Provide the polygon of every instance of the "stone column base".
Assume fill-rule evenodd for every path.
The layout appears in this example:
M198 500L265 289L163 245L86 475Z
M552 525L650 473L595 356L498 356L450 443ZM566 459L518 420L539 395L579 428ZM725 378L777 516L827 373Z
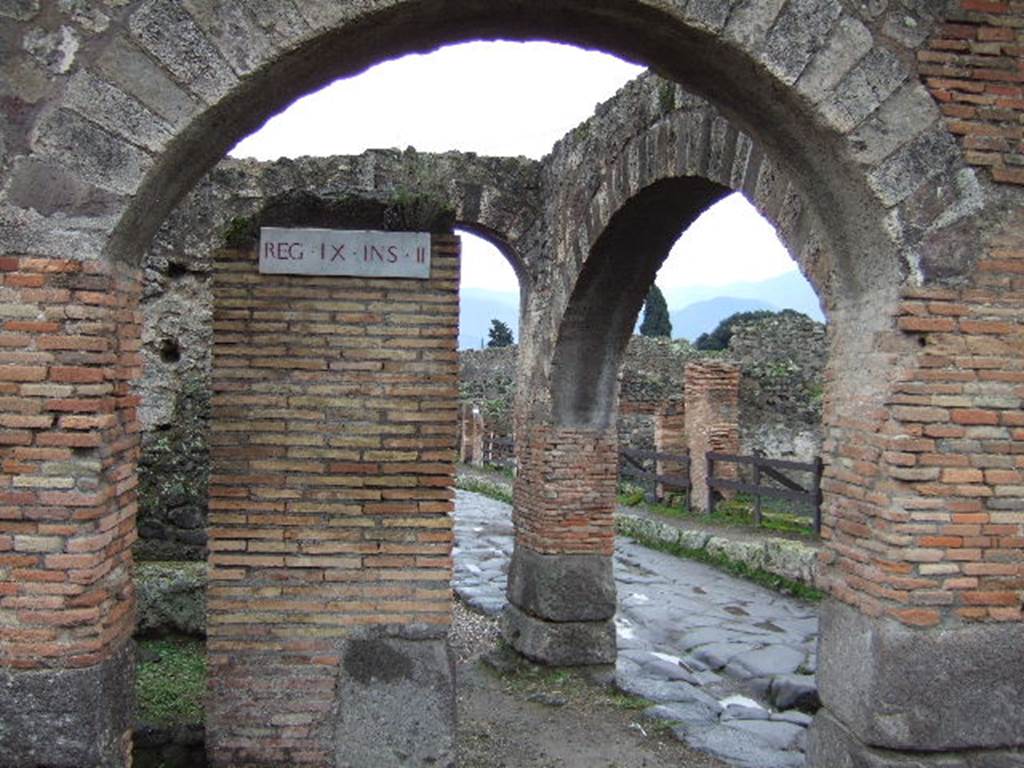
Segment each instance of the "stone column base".
M1024 768L1024 628L1015 623L979 623L930 628L909 627L887 618L870 616L831 598L819 608L818 688L823 703L810 736L808 765L817 768L931 768Z
M0 764L6 768L125 768L131 764L131 726L134 707L135 644L129 640L117 653L97 665L79 669L27 670L0 670Z
M509 603L502 617L502 631L505 638L516 651L535 662L555 666L573 666L614 664L617 656L615 622L611 619L595 621L563 622L546 621L530 616Z
M350 768L396 768L414 766L449 768L455 765L455 734L456 712L454 659L447 639L407 639L391 637L366 637L342 642L341 668L336 696L337 707L334 717L334 765Z
M808 732L807 751L807 768L1024 768L1024 751L1012 750L978 750L959 752L930 753L917 751L905 752L874 748L862 743L847 729L826 711L822 709L816 717Z

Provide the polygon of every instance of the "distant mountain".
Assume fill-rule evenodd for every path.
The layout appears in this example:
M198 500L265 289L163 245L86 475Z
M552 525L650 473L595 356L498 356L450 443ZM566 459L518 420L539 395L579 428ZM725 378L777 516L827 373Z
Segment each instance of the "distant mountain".
M724 319L735 313L759 310L777 311L779 307L764 301L728 296L720 296L709 300L696 302L670 314L673 338L685 338L693 342L700 334L710 332Z
M472 288L462 288L460 294L459 349L477 349L486 344L492 319L498 319L504 322L512 329L514 337L518 340L518 320L519 310L517 294Z
M691 304L719 297L726 297L755 300L769 304L779 309L793 309L803 313L820 322L825 321L818 299L813 289L799 271L794 270L767 280L755 282L736 282L719 286L691 286L673 289L662 289L670 308L684 308ZM684 335L676 327L673 318L673 336Z
M767 280L755 282L736 282L720 286L697 286L663 289L670 311L673 337L694 340L702 333L709 332L723 319L738 311L794 309L818 321L824 321L817 296L799 271L794 270ZM518 294L464 287L460 292L461 311L460 316L459 349L475 349L486 343L492 318L499 319L509 325L518 341Z

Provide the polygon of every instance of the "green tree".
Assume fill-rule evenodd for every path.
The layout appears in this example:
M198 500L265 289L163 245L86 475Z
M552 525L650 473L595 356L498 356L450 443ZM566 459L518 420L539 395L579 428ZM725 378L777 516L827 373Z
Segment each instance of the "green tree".
M696 349L706 351L715 351L727 349L733 333L733 327L738 323L774 316L776 313L770 310L757 310L755 311L737 312L722 320L712 332L702 334L698 337L694 345Z
M492 319L491 323L491 327L488 332L487 348L506 347L512 345L514 340L512 332L508 325L502 321L497 319Z
M640 328L640 335L648 337L660 337L671 338L672 329L667 304L665 298L656 284L652 284L644 304L643 318Z

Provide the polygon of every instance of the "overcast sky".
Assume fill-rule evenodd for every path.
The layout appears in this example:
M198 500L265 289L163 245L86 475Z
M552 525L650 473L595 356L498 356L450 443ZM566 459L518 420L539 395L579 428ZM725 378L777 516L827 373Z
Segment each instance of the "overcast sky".
M337 82L298 101L236 147L231 155L265 160L306 155L357 154L369 148L414 147L419 151L438 152L454 149L488 155L540 158L549 152L555 142L591 115L594 109L643 69L602 53L547 43L494 42L453 45L427 55L411 55L379 65L356 77ZM691 285L721 285L739 280L758 281L795 269L795 265L778 241L773 230L740 195L732 195L704 214L680 239L656 278L662 290ZM515 276L496 249L478 238L464 235L463 286L505 291L515 288Z

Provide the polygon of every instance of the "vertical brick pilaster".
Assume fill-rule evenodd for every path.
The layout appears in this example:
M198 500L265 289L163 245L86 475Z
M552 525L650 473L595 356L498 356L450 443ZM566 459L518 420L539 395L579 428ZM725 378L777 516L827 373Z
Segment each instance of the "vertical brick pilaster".
M339 730L373 715L375 689L359 679L359 670L395 653L418 663L401 643L418 639L443 645L450 619L453 486L456 452L458 239L434 234L430 280L413 280L259 275L256 251L230 250L216 254L209 547L208 640L211 682L207 742L216 765L334 765ZM411 730L434 693L409 698Z
M0 260L0 500L0 670L49 671L51 678L80 669L74 680L85 680L92 670L104 669L117 657L115 677L128 680L130 655L123 652L134 625L131 546L135 538L136 466L138 455L137 397L130 390L140 368L140 284L138 271L105 263L31 258L4 258ZM68 696L50 702L43 691L24 694L44 709L53 704L51 721L72 732L80 760L124 761L130 745L128 701L102 703L110 710L100 719L92 712L78 712ZM3 714L8 726L0 740L0 752L6 752L4 738L24 738L32 732L45 756L52 731L39 721L23 732L18 726L19 705Z
M686 427L686 414L684 405L679 403L657 413L655 417L654 428L655 451L662 453L674 453L685 454L688 449ZM666 474L683 474L684 468L676 462L662 461L658 460L656 470L659 475ZM665 490L660 484L656 489L657 498L662 498L665 494Z
M739 393L740 369L737 365L720 361L695 361L686 364L685 403L685 419L686 441L690 456L691 504L695 509L709 509L706 454L711 451L731 453L739 453ZM735 479L736 469L733 463L716 469L716 476Z

